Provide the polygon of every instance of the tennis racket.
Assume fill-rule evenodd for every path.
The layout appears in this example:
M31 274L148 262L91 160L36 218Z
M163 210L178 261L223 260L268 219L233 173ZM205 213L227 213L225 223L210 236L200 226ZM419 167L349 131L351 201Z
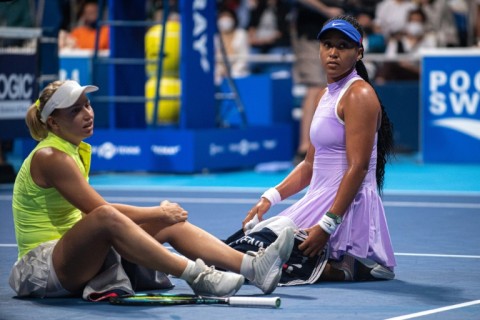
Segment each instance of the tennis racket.
M109 300L110 303L115 305L136 306L144 306L148 305L153 306L168 306L179 305L202 304L224 304L232 306L253 307L262 307L279 308L281 304L281 299L278 297L259 297L235 296L227 298L213 297L203 297L190 294L169 294L147 293L141 293L139 294L115 297L111 297Z

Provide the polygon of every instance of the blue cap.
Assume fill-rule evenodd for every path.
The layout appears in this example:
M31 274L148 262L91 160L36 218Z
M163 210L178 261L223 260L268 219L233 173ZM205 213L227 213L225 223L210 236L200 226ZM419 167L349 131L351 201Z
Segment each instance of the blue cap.
M340 31L345 34L348 38L352 40L360 46L362 46L362 37L360 33L353 25L346 21L342 19L336 19L327 23L317 35L317 39L321 39L320 38L326 31L331 30L336 30Z

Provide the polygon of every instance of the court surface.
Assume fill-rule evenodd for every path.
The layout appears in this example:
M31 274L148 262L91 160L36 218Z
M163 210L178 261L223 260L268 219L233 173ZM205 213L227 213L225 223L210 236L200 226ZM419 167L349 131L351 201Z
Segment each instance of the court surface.
M413 159L397 159L387 170L384 202L397 261L396 279L391 281L355 283L323 283L314 285L278 288L272 295L282 297L281 309L247 308L220 306L128 307L111 305L107 303L90 303L77 298L55 299L17 299L8 285L8 274L17 254L14 237L11 209L12 185L0 185L0 319L173 319L310 319L480 319L480 165L426 165L418 163ZM238 229L245 214L265 189L278 183L287 172L270 172L241 171L210 174L187 175L117 174L104 174L91 176L91 183L107 200L145 206L154 205L165 199L180 203L189 211L189 221L203 228L220 238L225 238ZM237 295L261 296L261 292L255 286L245 284ZM176 287L168 292L177 293L191 293L190 289L182 280L172 279ZM298 195L273 208L271 212L278 212L293 202Z

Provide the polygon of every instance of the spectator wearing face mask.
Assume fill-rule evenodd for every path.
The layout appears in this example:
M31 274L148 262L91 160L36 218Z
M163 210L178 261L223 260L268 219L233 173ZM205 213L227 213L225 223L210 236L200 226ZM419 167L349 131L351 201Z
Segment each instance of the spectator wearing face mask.
M408 54L410 59L403 60L399 58L397 61L385 63L376 80L380 83L387 80L419 80L420 67L419 60L414 59L419 57L419 50L426 48L437 48L437 43L435 35L427 30L427 19L423 9L415 9L409 12L407 23L402 32L389 39L385 53L386 57L391 58L397 58L399 54Z
M449 4L448 0L417 0L420 7L425 13L427 17L427 28L435 33L439 47L457 47L460 43L458 30L453 11Z
M388 39L390 37L395 35L403 30L407 21L408 17L408 13L412 10L416 9L417 5L411 0L383 0L377 4L375 15L375 19L374 21L377 28L383 33L384 37Z
M80 5L78 26L72 29L70 36L73 41L72 47L82 49L94 49L97 26L97 22L99 11L98 2L94 0L87 0ZM98 49L104 50L109 48L109 31L108 26L102 26L100 29L100 35Z
M227 56L229 60L231 69L231 75L233 78L244 77L250 74L248 62L248 56L250 49L247 31L238 27L238 21L235 12L229 9L221 9L218 15L217 23L218 29L218 37L220 37L223 42ZM221 56L221 50L219 40L217 37L216 46L216 57L215 82L217 85L221 83L224 78L228 75L226 67Z

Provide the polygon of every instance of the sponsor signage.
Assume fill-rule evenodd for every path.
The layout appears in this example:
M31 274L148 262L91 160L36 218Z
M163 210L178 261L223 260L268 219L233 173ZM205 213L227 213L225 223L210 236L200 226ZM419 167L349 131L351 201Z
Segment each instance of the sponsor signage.
M59 65L60 63L59 78L61 80L74 80L83 85L92 83L91 74L91 60L92 52L85 50L69 50L68 53L62 52L59 55ZM97 82L95 85L99 85Z
M181 104L182 112L180 113L179 128L197 129L210 128L215 127L215 108L214 65L214 34L216 30L216 25L215 8L216 2L211 0L183 0L179 2L180 7L182 31L181 36L181 57L180 72L182 97Z
M461 163L480 163L480 49L464 49L460 50L446 49L439 49L434 51L424 51L422 57L421 98L421 146L423 161L428 162Z
M35 88L35 55L17 54L9 55L1 54L0 59L0 120L13 119L24 119L27 110L30 106L34 98Z
M291 128L287 125L278 125L270 127L252 127L245 129L171 130L167 129L158 131L132 130L113 131L109 130L95 130L95 134L86 141L92 145L92 172L99 171L138 171L161 172L197 172L207 169L212 170L238 168L253 166L261 162L284 160L290 160L292 147L291 140Z
M37 62L37 58L35 54L24 54L0 53L0 138L7 139L23 136L29 136L28 130L25 124L25 116L28 109L37 97L38 93L36 80Z

